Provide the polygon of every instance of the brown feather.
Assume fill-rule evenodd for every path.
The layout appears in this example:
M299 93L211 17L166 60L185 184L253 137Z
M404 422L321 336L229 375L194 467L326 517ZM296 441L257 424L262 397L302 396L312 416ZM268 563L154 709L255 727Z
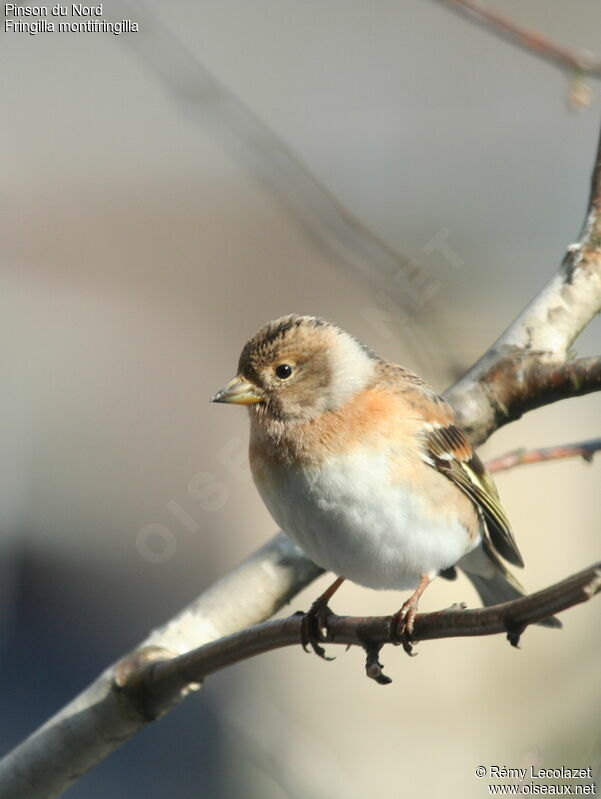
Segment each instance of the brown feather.
M475 454L460 428L455 425L445 427L425 428L423 435L426 461L447 477L470 498L482 512L491 543L499 554L515 566L523 566L524 562L518 548L507 516L503 508L495 485L479 457Z

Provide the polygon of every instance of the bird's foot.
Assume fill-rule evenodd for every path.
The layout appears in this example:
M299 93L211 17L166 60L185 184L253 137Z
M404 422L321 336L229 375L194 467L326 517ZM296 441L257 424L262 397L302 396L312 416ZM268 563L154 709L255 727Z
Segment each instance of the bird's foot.
M319 596L312 604L308 612L304 614L301 623L301 642L304 649L307 653L309 645L318 656L326 660L334 660L334 657L326 657L324 648L319 644L319 640L326 640L328 632L327 627L327 619L332 613L328 606L328 602L343 583L345 579L344 577L337 577L324 593Z
M400 610L391 618L390 635L390 639L393 644L402 644L406 653L410 655L414 654L412 650L411 640L414 629L415 618L417 614L419 601L423 593L431 581L433 576L432 574L423 574L420 578L417 586L414 592L403 604Z
M415 617L417 613L418 601L413 595L403 605L399 611L392 616L389 630L390 640L394 645L402 645L405 652L410 656L414 656L413 647L411 643L411 638L414 628Z
M319 598L313 602L308 612L304 613L301 622L301 644L305 652L309 652L309 646L319 657L330 662L336 658L326 656L324 649L319 642L327 639L327 619L333 613L320 596Z

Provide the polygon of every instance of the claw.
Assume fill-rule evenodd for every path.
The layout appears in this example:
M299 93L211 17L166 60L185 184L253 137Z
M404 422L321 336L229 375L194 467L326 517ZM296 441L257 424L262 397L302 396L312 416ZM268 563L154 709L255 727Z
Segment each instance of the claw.
M365 644L364 648L366 653L366 663L365 667L367 676L371 679L375 680L379 685L386 685L392 682L391 678L384 674L382 665L379 661L379 653L381 646Z
M520 648L519 644L522 634L526 628L526 625L518 625L508 620L505 622L505 626L507 637L507 639L511 645L516 648Z
M418 653L413 651L413 647L411 643L411 634L413 630L413 623L409 629L406 617L403 613L403 607L399 611L392 616L389 629L389 635L391 643L395 645L401 645L408 656L414 656Z
M308 612L303 615L300 632L301 638L301 644L304 651L309 653L309 645L314 653L326 661L334 661L334 657L326 656L324 648L319 644L319 640L327 637L327 618L332 612L327 605L325 605L318 599L311 606Z
M314 601L307 613L303 615L300 632L301 644L305 652L309 652L309 645L317 655L323 659L330 661L336 659L332 657L326 657L324 648L318 643L320 639L327 640L327 617L333 613L328 606L328 602L344 581L344 577L338 577L326 591Z

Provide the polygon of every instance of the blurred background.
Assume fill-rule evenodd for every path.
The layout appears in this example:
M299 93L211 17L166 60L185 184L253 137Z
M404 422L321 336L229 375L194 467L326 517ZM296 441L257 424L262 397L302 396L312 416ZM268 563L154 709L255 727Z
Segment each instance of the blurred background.
M276 532L252 484L246 464L247 420L243 410L207 404L209 397L233 375L243 342L266 320L291 312L321 315L347 329L381 354L415 369L442 391L492 342L556 267L581 226L599 125L601 84L591 78L592 103L577 113L567 102L576 77L505 42L431 0L304 0L176 0L168 4L103 4L106 20L136 19L140 33L2 34L0 55L3 101L0 332L2 371L0 525L0 750L8 751L110 663ZM295 649L267 655L213 676L201 692L136 737L70 789L73 799L113 796L356 799L369 795L485 796L487 786L473 776L477 765L600 767L599 603L593 602L563 613L563 632L529 628L518 652L501 638L428 642L412 660L395 648L382 653L393 684L383 689L363 677L363 653L353 650L326 664ZM541 588L598 560L600 458L591 465L576 460L526 467L497 476L498 485L527 564L521 579L529 589ZM595 395L539 410L493 436L481 454L576 441L600 435L601 397ZM495 7L567 46L601 50L599 0L499 0ZM346 585L333 602L339 613L391 613L403 597ZM424 610L477 599L464 577L428 590ZM580 355L601 350L601 327L597 320L575 344ZM307 608L329 576L296 597L291 609ZM219 486L211 501L199 500L194 487L206 479ZM337 202L360 221L353 227Z

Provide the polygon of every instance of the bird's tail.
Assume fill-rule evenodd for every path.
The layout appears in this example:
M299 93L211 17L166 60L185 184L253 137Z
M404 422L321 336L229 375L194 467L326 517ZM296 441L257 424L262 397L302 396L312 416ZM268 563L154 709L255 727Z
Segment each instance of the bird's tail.
M502 562L485 540L481 545L467 555L457 564L465 573L474 586L485 606L489 606L506 602L516 599L525 595L525 591L518 581ZM536 623L540 625L552 628L562 628L562 623L555 617L548 617Z

